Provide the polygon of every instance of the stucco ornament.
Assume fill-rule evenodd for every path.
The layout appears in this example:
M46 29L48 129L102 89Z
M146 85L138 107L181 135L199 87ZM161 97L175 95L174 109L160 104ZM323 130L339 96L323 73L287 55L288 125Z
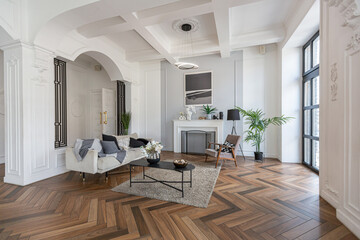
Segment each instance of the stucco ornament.
M335 63L331 65L331 76L330 91L331 101L335 101L337 100L338 90L337 80L338 78L337 67L337 63Z

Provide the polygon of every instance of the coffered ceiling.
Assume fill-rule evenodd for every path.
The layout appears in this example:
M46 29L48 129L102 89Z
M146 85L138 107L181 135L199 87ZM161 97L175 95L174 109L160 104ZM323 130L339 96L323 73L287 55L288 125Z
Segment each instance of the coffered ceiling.
M299 0L161 0L149 8L133 7L133 11L121 11L118 15L92 22L77 28L78 32L86 38L106 37L124 50L128 61L144 61L158 59L165 59L172 63L176 62L178 58L191 56L218 53L223 57L230 56L231 51L235 51L246 47L280 42L285 36L284 24L294 9ZM174 29L174 22L189 18L198 25L198 30L191 33L191 46L189 45L190 41L185 42L185 34ZM191 49L191 51L183 51L184 48ZM134 0L128 0L132 5Z

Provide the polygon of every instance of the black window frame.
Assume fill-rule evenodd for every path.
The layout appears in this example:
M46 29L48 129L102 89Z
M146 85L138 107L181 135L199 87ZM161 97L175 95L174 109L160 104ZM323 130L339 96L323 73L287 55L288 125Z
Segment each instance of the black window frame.
M319 76L319 64L313 66L314 60L313 48L313 44L314 40L320 36L319 30L315 35L313 35L309 41L304 45L302 50L303 62L303 68L302 73L303 71L302 86L303 89L302 94L302 120L303 118L302 127L302 163L317 173L319 173L319 168L315 167L315 163L313 157L313 141L321 142L319 136L313 136L313 109L320 109L320 103L313 105L313 80ZM305 162L305 139L310 139L310 163ZM305 72L305 49L310 46L310 64L311 68ZM310 118L310 124L309 128L310 135L305 134L305 110L309 110ZM310 81L310 93L309 91L310 105L305 107L305 84Z
M123 135L125 131L124 127L122 123L122 116L126 111L126 90L126 86L124 82L118 80L117 83L117 126L117 134L119 135Z
M59 59L54 58L54 78L55 100L55 123L54 121L55 129L55 139L54 144L55 148L67 147L67 101L66 78L66 62Z

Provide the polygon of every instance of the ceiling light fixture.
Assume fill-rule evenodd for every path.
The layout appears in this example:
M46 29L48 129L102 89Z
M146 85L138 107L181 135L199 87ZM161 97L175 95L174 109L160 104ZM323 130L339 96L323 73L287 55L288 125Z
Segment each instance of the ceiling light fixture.
M193 51L192 38L191 33L197 31L199 26L199 24L197 20L193 19L185 19L174 22L173 27L174 30L185 35L183 43L181 44L179 53L181 57L187 56L191 56L193 55ZM177 62L173 65L179 69L181 70L185 70L198 69L199 67L197 64L189 62Z

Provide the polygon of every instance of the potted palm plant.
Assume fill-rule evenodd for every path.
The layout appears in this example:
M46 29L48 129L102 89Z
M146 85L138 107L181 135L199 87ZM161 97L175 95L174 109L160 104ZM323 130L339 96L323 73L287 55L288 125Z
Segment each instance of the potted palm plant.
M121 117L121 121L123 125L124 129L124 135L127 135L128 133L129 126L131 118L131 112L125 112L127 113L123 113Z
M254 153L255 159L257 161L262 161L263 157L263 152L260 151L260 146L264 139L265 131L271 124L276 126L280 126L288 122L293 117L286 117L283 115L279 117L265 118L265 114L262 110L258 109L254 110L250 109L249 110L245 110L239 107L236 107L239 111L246 121L245 123L249 125L248 130L244 132L246 133L245 142L251 142L251 146L255 146L256 150Z
M215 112L217 109L215 107L213 108L208 105L205 106L204 104L203 107L202 111L207 115L207 119L209 120L213 119L212 118L211 114Z

